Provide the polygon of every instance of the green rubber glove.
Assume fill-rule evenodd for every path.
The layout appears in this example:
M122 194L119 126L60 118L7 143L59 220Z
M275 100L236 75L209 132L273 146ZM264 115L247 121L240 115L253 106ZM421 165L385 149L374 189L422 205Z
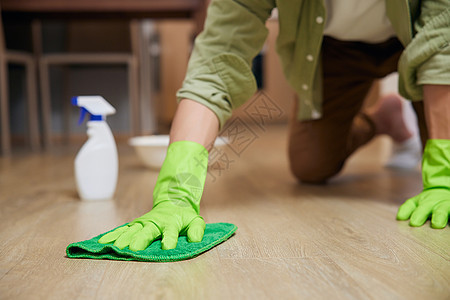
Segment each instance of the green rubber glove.
M153 194L153 207L150 212L134 220L127 225L107 234L100 238L99 243L114 243L118 248L122 249L128 246L131 251L145 250L155 239L162 237L162 249L167 250L175 248L177 244L179 235L187 235L188 242L201 242L204 233L205 223L199 212L200 202L206 178L208 161L208 152L202 145L189 141L177 141L168 146L167 155L159 174Z
M399 208L397 215L397 220L406 220L410 219L410 226L422 226L431 214L431 226L434 228L444 228L447 224L450 211L450 140L432 139L427 142L424 153L422 163L423 191L418 195L409 199L403 204Z

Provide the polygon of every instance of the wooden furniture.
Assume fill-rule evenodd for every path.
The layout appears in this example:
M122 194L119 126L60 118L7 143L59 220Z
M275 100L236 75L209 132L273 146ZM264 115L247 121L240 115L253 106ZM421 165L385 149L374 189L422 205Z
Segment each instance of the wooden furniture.
M32 53L28 53L20 51L14 51L6 49L1 12L0 8L0 106L1 128L1 151L3 155L11 155L11 140L9 110L9 94L8 85L9 83L8 64L19 64L25 66L26 74L27 116L28 114L28 132L29 142L32 149L37 150L40 146L37 102L36 63Z
M45 144L46 148L51 146L51 140L50 136L51 132L51 93L49 73L50 66L61 65L126 65L128 74L128 98L130 110L129 118L132 135L137 135L139 132L139 79L137 33L136 35L138 23L135 19L129 22L131 42L131 51L127 53L103 53L99 52L83 53L60 53L42 54L39 59L40 88L41 94L43 130Z
M33 0L0 0L0 3L4 10L15 17L30 18L39 16L49 18L65 18L69 17L84 18L152 18L157 19L178 18L191 19L195 20L197 34L203 27L204 19L206 14L206 10L209 0L129 0L125 1L121 0L41 0L37 1Z
M139 92L142 97L138 100L142 103L149 100L148 72L140 70L136 71L133 65L140 65L143 55L142 51L145 47L140 30L139 20L143 18L176 18L191 19L195 20L194 32L199 32L202 28L208 0L129 0L125 1L119 0L44 0L40 1L26 0L0 0L2 6L5 12L5 16L11 18L33 19L37 18L44 19L48 18L65 19L75 18L104 19L118 18L131 20L131 27L134 51L133 58L121 56L100 57L99 63L116 62L127 63L131 70L129 81L133 81L133 95ZM59 56L43 56L40 66L42 67L40 72L42 79L42 104L44 113L49 114L49 100L48 66L52 64L61 63L94 63L89 57L77 55L63 58ZM135 134L139 132L139 109L143 107L133 99L131 108L136 116L132 118L133 123L132 127ZM43 116L43 123L45 144L50 145L49 132L51 126L49 117ZM139 79L135 82L136 75L139 71ZM34 41L39 41L39 37L35 37ZM136 62L136 57L139 57L139 62Z

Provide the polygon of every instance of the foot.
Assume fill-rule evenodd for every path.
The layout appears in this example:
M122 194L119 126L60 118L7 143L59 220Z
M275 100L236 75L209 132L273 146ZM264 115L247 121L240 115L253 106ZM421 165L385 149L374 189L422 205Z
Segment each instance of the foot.
M388 161L384 166L391 169L402 170L411 170L416 168L419 164L422 159L422 148L420 139L417 135L412 137L401 143L394 143L393 146L391 156Z
M376 134L384 134L388 135L397 143L401 143L411 138L413 134L409 131L404 120L403 111L402 101L399 95L393 94L388 94L390 95L383 96L374 107L366 114L371 118L375 125L376 129Z

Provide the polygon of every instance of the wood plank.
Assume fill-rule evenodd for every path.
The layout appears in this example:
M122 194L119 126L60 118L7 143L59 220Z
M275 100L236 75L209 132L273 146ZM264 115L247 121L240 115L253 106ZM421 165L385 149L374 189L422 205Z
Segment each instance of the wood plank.
M233 222L240 228L231 239L195 259L173 263L151 263L72 259L65 258L65 247L71 242L89 238L141 215L151 208L151 195L158 174L141 166L131 149L123 144L119 146L120 160L119 184L114 200L88 203L77 200L73 175L73 159L80 145L57 147L52 151L38 155L32 153L0 159L0 299L119 298L146 299L174 298L223 299L236 298L345 299L448 299L450 294L450 229L436 230L430 228L429 223L416 229L394 219L397 207L406 198L420 191L420 170L399 173L383 169L382 164L389 154L390 141L380 137L356 153L347 164L342 174L325 186L299 185L290 174L286 154L286 126L270 126L264 129L254 128L259 137L238 156L229 149L225 151L234 161L230 168L215 176L208 176L200 212L208 222Z

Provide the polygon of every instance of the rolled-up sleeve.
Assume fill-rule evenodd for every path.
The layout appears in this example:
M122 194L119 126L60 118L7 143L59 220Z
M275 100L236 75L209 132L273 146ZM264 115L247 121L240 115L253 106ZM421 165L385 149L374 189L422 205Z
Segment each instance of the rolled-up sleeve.
M421 11L420 15L415 24L416 33L412 41L405 49L399 61L399 92L406 98L412 100L423 100L423 91L422 86L426 84L431 84L446 85L450 84L450 0L434 0L432 1L422 1Z
M274 1L264 0L250 0L246 1L226 0L213 0L208 7L207 16L203 32L196 38L193 51L190 58L187 72L182 86L177 93L177 101L186 98L202 104L209 108L217 115L221 129L231 114L233 109L237 108L250 98L256 92L256 82L251 70L251 62L261 49L267 36L267 31L265 23L275 5Z

